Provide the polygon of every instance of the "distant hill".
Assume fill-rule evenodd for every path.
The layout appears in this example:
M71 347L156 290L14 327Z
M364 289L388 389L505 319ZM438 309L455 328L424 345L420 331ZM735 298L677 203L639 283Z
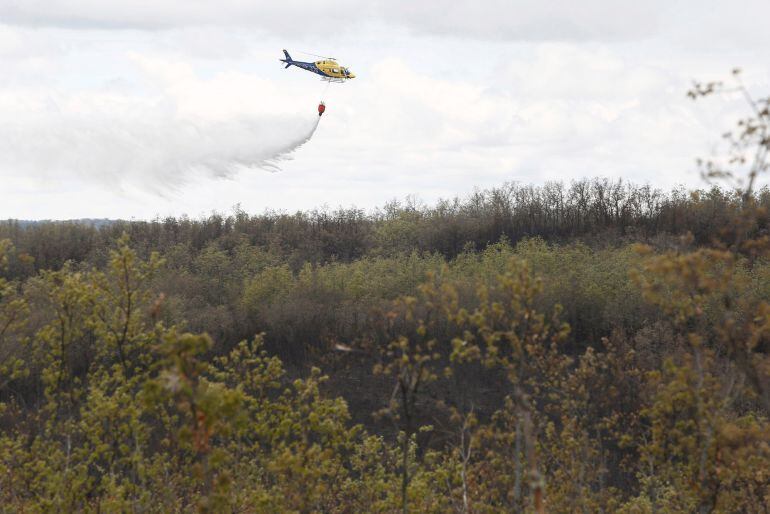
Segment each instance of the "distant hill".
M9 223L15 223L22 227L27 227L42 224L51 223L55 223L59 224L64 223L68 223L99 228L115 224L122 220L86 218L80 218L82 219L60 220L29 220L7 219L2 221Z

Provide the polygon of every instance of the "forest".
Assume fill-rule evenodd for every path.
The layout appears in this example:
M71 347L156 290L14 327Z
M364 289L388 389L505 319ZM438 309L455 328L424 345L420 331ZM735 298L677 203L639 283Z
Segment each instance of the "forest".
M712 163L704 163L704 175L724 180L722 186L664 191L619 180L593 179L533 186L512 183L429 205L412 198L371 211L349 209L249 214L236 207L231 214L146 221L0 223L0 512L91 512L494 513L499 512L768 513L770 499L770 190L754 187L758 175L766 170L768 101L753 119L739 125L734 149L758 149L746 181L737 187ZM710 95L708 84L692 94Z

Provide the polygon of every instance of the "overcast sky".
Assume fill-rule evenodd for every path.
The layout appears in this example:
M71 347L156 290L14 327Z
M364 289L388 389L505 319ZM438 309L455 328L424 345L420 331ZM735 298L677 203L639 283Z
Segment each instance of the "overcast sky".
M693 161L719 151L719 138L746 109L739 97L726 96L695 103L684 96L692 81L729 78L731 68L742 67L746 85L758 96L770 95L770 1L631 1L608 0L558 1L485 0L436 2L399 0L364 2L351 0L259 2L240 0L0 0L0 218L59 219L94 217L150 219L156 216L228 212L237 204L249 212L347 206L370 208L413 194L427 203L512 181L531 183L587 177L618 177L663 188L703 186ZM315 60L305 52L334 56L358 75L350 83L327 85L305 71L280 66L283 47L297 60ZM316 105L324 98L328 109L317 127Z

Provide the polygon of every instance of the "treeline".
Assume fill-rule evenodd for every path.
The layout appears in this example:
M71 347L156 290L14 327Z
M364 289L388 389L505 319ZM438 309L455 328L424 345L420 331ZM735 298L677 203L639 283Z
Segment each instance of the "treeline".
M395 255L414 251L440 254L451 259L469 248L477 251L504 238L513 243L535 235L553 243L578 238L590 243L614 244L620 241L646 241L666 235L692 234L696 244L707 244L714 238L716 228L725 226L741 201L740 195L717 187L702 191L690 192L680 189L665 193L647 186L639 186L619 180L595 179L573 182L568 186L556 181L538 187L513 184L474 193L467 198L442 201L430 207L414 201L392 202L380 209L368 213L356 208L286 214L278 212L250 215L238 209L230 216L215 214L203 219L171 218L149 221L118 221L96 225L73 222L44 222L30 225L11 221L0 222L0 237L14 242L18 251L33 257L33 268L11 266L11 273L22 273L42 269L58 269L68 260L103 265L107 260L106 248L124 232L128 233L135 249L145 256L151 251L167 252L181 245L194 255L212 245L229 252L243 242L275 253L296 272L306 263L347 262L369 255ZM754 196L760 205L770 205L770 192L763 190Z
M96 228L71 223L3 224L5 239L0 238L0 500L7 511L96 512L466 512L766 512L770 503L770 251L765 193L745 196L718 190L657 196L655 210L613 207L610 183L593 180L591 209L549 207L547 215L524 210L560 187L506 187L435 207L391 206L370 215L359 212L214 216L200 221L118 222ZM650 189L618 186L627 199ZM515 207L506 212L496 195L505 193Z
M124 232L141 258L157 251L167 263L153 278L155 289L165 295L169 320L195 332L209 332L222 350L264 331L266 348L290 366L305 366L334 339L353 340L373 311L402 295L412 295L429 273L439 273L446 265L451 273L490 279L513 254L529 260L548 283L543 307L564 306L566 319L572 328L568 343L577 349L618 329L631 334L642 325L640 293L628 291L628 275L632 258L628 244L646 242L664 250L681 245L680 235L691 234L687 248L711 243L740 208L741 196L718 188L691 193L676 190L666 195L650 188L598 179L573 183L569 188L555 182L541 187L512 185L473 194L464 201L442 202L432 207L393 203L370 214L357 210L287 214L269 213L251 216L243 212L194 220L185 218L95 225L53 221L23 226L8 222L0 224L0 238L8 238L17 250L8 263L6 277L21 280L35 276L40 270L59 269L68 261L74 269L104 268L114 243ZM766 230L767 220L759 214L751 234ZM770 198L764 191L754 197L761 207Z

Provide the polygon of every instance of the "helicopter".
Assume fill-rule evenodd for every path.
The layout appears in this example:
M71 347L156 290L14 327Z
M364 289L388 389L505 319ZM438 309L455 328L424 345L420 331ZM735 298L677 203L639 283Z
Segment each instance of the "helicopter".
M293 60L285 48L283 52L286 58L279 61L286 63L285 69L293 65L297 67L320 75L324 81L333 82L343 82L347 80L355 78L355 74L351 72L348 68L339 65L334 58L325 58L321 60L313 62L305 62Z

